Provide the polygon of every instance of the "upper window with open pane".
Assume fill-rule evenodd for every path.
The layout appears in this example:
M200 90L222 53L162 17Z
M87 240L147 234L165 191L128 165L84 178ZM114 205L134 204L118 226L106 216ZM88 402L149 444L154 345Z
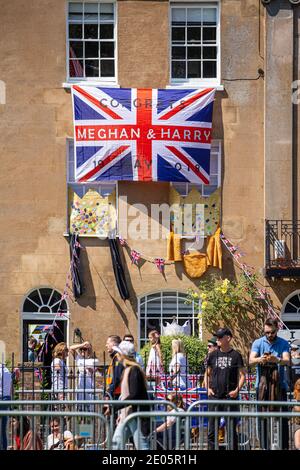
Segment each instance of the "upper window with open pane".
M68 5L68 75L69 79L100 79L109 80L114 79L115 75L115 4L111 3L97 2L93 3L87 2L70 2Z
M219 13L217 4L197 4L187 6L175 5L171 6L171 82L201 81L214 82L219 81Z

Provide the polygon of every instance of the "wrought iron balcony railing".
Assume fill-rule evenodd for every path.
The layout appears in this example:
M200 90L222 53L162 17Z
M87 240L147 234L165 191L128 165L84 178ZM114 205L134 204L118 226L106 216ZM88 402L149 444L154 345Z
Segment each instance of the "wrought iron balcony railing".
M300 254L299 250L300 244L300 221L284 220L266 220L266 275L272 277L300 277Z

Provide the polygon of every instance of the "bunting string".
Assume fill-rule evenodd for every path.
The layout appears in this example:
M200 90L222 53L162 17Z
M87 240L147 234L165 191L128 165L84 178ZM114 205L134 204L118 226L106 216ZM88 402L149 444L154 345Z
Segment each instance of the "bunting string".
M223 244L229 252L240 269L241 269L252 284L257 290L258 296L266 305L268 313L270 317L277 320L278 322L279 329L286 329L290 331L286 324L282 320L280 316L275 309L271 304L269 300L269 296L266 287L260 288L258 287L256 282L253 279L254 267L250 266L244 262L241 262L241 258L245 256L245 253L241 252L238 246L234 245L230 240L226 238L224 234L221 231L220 237Z

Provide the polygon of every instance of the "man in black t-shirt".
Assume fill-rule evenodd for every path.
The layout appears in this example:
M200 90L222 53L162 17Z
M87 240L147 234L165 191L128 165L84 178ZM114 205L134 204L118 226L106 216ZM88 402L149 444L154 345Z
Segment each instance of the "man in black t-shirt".
M231 347L232 335L231 331L227 328L221 328L213 335L217 337L218 350L212 352L209 356L207 365L208 387L208 398L214 400L233 400L238 399L239 392L243 385L245 380L244 364L241 354ZM209 418L208 429L208 443L209 449L215 449L215 417ZM236 429L236 418L230 422L233 423L233 432L227 428L228 435L233 435L233 443L229 442L229 446L237 450L238 444ZM213 405L208 408L212 411L220 411L228 408L228 411L239 411L237 406L226 407L222 405Z

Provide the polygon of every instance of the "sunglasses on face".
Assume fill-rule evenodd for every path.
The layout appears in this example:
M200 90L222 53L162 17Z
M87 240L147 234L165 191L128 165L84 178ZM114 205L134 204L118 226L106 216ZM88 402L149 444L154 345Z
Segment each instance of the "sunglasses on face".
M214 347L214 345L210 344L212 345L209 345L206 347L210 348Z
M276 334L276 330L271 331L265 332L264 331L265 336L273 335Z

